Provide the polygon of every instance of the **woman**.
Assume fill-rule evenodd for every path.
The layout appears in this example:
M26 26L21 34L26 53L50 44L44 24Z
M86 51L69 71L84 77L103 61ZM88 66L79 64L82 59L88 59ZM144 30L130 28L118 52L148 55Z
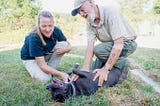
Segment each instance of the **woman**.
M31 76L32 77L42 82L46 82L50 80L51 79L51 75L54 75L60 77L66 82L71 79L70 78L69 75L63 72L61 72L55 69L57 65L58 65L63 54L68 52L71 50L71 46L62 32L58 27L54 26L54 20L52 14L48 11L43 11L39 14L38 19L38 24L25 38L24 44L21 50L21 58L25 67Z

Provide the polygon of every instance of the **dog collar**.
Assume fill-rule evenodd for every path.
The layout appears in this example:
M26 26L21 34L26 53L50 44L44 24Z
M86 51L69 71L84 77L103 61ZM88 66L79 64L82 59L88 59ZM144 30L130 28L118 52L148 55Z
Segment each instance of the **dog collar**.
M73 91L73 92L72 96L76 96L76 92L74 84L71 82L70 83L72 87Z

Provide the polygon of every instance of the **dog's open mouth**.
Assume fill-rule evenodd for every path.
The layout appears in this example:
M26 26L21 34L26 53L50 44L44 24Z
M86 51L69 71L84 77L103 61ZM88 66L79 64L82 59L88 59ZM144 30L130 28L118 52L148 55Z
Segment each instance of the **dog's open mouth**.
M63 82L56 78L53 78L52 82L53 80L53 84L54 84L58 87L64 87L65 86Z

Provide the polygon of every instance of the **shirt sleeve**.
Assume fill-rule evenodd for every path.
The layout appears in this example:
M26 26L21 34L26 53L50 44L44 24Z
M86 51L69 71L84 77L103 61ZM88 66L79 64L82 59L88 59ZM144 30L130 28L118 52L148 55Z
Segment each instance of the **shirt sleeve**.
M57 27L56 26L54 31L56 31L54 33L56 34L58 42L59 41L66 41L67 39L63 33L62 30Z
M29 41L29 54L31 57L35 57L42 56L44 55L43 50L42 43L40 39L37 35L33 35Z

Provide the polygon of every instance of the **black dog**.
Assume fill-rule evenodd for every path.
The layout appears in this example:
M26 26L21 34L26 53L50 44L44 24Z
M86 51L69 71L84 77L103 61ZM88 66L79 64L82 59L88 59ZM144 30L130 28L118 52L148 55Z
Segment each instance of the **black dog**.
M65 82L59 80L55 78L53 79L53 83L48 85L46 88L46 89L51 91L52 99L53 99L59 102L64 102L65 100L77 95L86 95L88 96L94 93L98 90L99 86L98 85L98 80L97 78L94 82L93 80L95 73L85 71L76 69L78 68L78 64L75 64L72 71L74 71L72 72L80 77L75 81L66 83L63 83ZM120 70L116 68L113 68L109 73L107 80L103 84L103 86L107 86L110 87L118 83L119 79L119 78L121 74Z

